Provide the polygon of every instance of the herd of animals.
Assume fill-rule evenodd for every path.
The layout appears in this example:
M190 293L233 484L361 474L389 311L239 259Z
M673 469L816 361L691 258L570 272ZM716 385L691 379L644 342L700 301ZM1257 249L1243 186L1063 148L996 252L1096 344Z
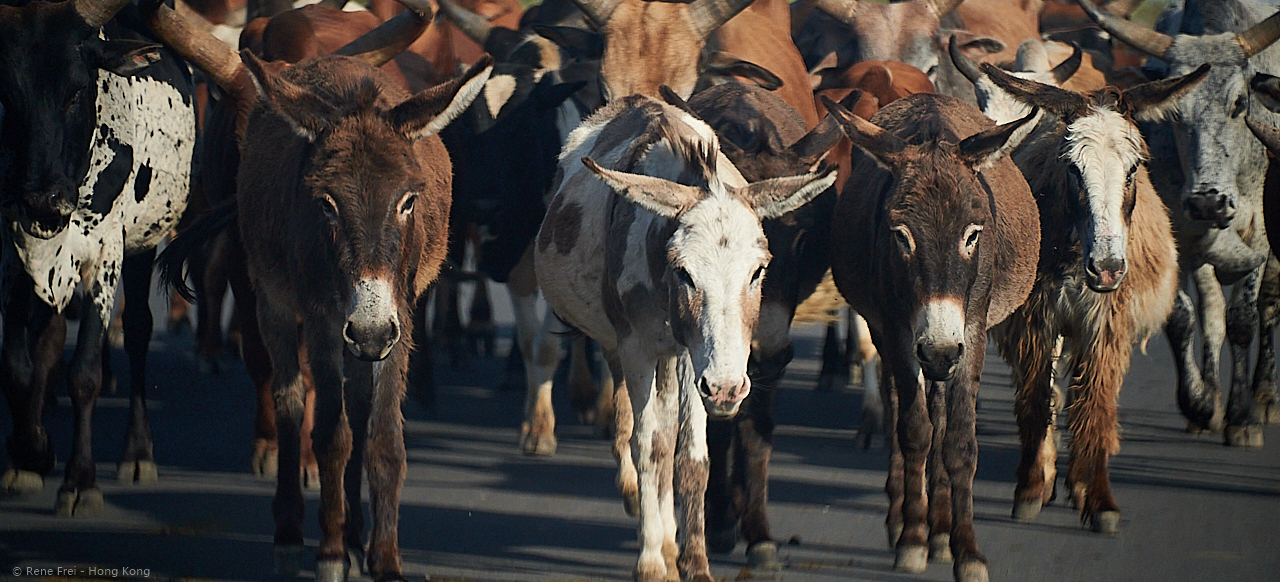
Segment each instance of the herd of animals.
M132 414L118 476L127 483L157 479L145 404L145 362L153 324L147 304L154 264L169 284L201 301L198 343L206 359L219 350L222 297L232 289L243 358L258 392L252 469L275 479L275 571L289 577L302 569L303 486L321 489L317 580L402 579L397 525L406 458L399 404L430 354L424 299L435 288L437 319L458 320L449 305L469 243L482 274L509 285L516 319L516 346L528 394L520 447L528 454L555 453L551 391L565 336L575 358L574 407L584 420L610 426L624 507L640 521L636 580L710 579L707 551L729 551L742 539L752 568L779 567L766 512L775 390L793 353L788 331L799 307L831 282L858 317L853 328L864 386L863 432L882 425L890 448L887 531L897 570L921 573L929 561L951 561L957 581L986 581L988 565L974 533L975 410L988 337L1012 367L1021 450L1012 516L1029 521L1057 495L1058 414L1070 433L1065 491L1091 530L1116 533L1121 510L1109 487L1108 458L1119 451L1117 396L1134 347L1164 329L1177 362L1177 401L1192 430L1221 432L1227 446L1261 447L1263 424L1280 421L1273 334L1280 312L1280 263L1271 252L1265 221L1280 210L1280 183L1269 159L1280 141L1280 12L1259 0L1173 0L1151 29L1126 19L1139 1L866 0L549 0L524 13L514 0L372 0L367 10L344 11L341 0L297 8L275 1L5 0L0 6L0 300L4 322L0 382L13 419L3 490L38 492L57 461L41 420L54 376L64 375L76 415L74 440L57 498L58 515L92 515L103 507L90 447L93 404L110 376L103 357L118 285L123 287L122 335L129 359ZM586 368L587 337L608 363L599 388ZM1231 380L1223 403L1218 354L1230 341ZM71 309L80 322L73 356L61 363ZM372 524L366 541L360 484L368 479ZM178 232L157 262L156 246Z

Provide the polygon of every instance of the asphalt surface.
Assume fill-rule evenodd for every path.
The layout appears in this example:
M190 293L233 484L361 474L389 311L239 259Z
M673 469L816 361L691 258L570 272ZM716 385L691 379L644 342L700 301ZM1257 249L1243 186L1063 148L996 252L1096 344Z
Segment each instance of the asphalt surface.
M1112 460L1112 479L1122 511L1121 532L1111 538L1082 529L1077 513L1060 498L1031 524L1010 519L1018 451L1008 368L992 352L983 378L978 428L980 451L975 497L978 541L990 560L992 581L1277 581L1280 573L1280 430L1268 429L1263 450L1227 449L1218 435L1189 436L1174 403L1174 369L1164 338L1152 339L1148 355L1136 354L1121 395L1122 452ZM148 393L160 481L146 486L122 485L114 480L128 415L126 393L103 397L96 412L94 445L107 509L102 517L70 520L52 515L62 465L37 496L0 497L0 577L32 578L38 568L50 568L54 578L273 580L271 501L275 485L248 473L254 397L242 365L227 355L220 375L202 375L195 364L191 334L160 331L153 341ZM559 452L552 458L525 457L516 450L523 393L495 390L504 363L501 358L481 358L454 368L441 361L436 372L441 385L433 408L411 399L405 406L409 471L402 498L400 533L406 575L411 579L498 581L535 580L629 579L638 553L635 520L626 515L614 486L614 462L606 442L573 418L565 391L557 392ZM778 395L778 425L772 469L770 515L785 567L781 572L748 571L741 543L732 555L712 557L712 574L726 580L862 581L951 580L951 566L933 563L923 575L895 574L884 531L886 453L879 438L868 452L856 446L860 386L829 393L814 393L822 328L808 325L794 330L797 353ZM72 414L64 393L50 412L47 425L62 460L69 456ZM308 569L318 542L317 493L307 492ZM496 296L498 322L511 321L504 297ZM506 354L510 327L503 326L497 352ZM0 428L7 437L12 427L5 405ZM113 363L121 375L128 368L119 349Z

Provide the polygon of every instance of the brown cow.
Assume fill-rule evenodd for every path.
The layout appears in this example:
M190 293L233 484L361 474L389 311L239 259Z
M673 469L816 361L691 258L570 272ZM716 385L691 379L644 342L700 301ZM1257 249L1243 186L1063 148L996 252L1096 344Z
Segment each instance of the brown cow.
M777 91L779 97L801 115L807 128L815 128L819 119L807 80L807 72L802 58L791 37L790 9L787 0L756 0L750 6L716 30L708 39L707 50L725 52L759 66L778 76L783 84Z
M1018 169L1004 156L1013 144L1009 140L1032 116L998 127L973 107L947 96L917 94L895 102L865 122L830 101L826 106L838 115L858 149L853 173L866 178L848 183L838 202L833 225L833 270L838 287L850 305L866 318L883 360L882 393L892 413L890 472L886 487L891 502L886 526L897 551L896 570L924 572L931 545L936 559L953 555L955 579L965 582L987 581L987 562L977 546L973 523L972 486L977 460L974 407L985 354L986 332L1023 304L1034 280L1039 237L1037 205Z
M316 580L338 582L361 563L363 518L360 501L361 468L366 458L373 508L373 527L367 562L374 580L402 578L397 528L399 496L406 469L400 407L408 360L413 302L437 276L446 248L451 172L448 156L435 133L461 112L480 91L491 69L487 59L458 79L412 97L375 66L398 54L426 25L416 12L394 19L378 29L410 33L390 47L365 35L338 52L360 54L364 59L332 55L308 59L296 65L265 64L247 51L238 56L209 36L199 36L170 10L159 5L149 19L152 29L243 103L242 158L235 204L209 222L225 224L237 216L250 276L257 292L259 324L271 359L282 465L273 506L277 527L275 542L278 573L295 577L301 565L303 500L297 474L303 389L298 351L304 347L316 386L316 423L313 439L320 466L322 537L316 565Z

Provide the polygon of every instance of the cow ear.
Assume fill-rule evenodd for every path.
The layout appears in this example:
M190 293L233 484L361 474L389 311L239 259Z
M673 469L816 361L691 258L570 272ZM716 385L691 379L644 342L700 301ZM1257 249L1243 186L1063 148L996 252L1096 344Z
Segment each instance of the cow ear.
M585 156L580 160L592 172L620 196L655 214L668 218L676 218L691 208L704 198L705 194L701 189L650 176L605 169L601 167L591 158Z
M1151 122L1165 119L1178 108L1176 102L1206 76L1210 68L1210 64L1205 64L1186 75L1137 85L1123 92L1122 99L1136 120Z
M966 138L957 146L957 156L970 165L974 172L979 172L991 166L1017 147L1035 125L1028 123L1039 116L1040 109L1034 106L1028 115L1018 120L995 127Z
M242 61L251 74L259 98L268 102L288 121L298 135L309 141L314 141L337 115L337 111L332 105L315 94L295 84L268 70L265 63L247 49L243 49L240 54Z
M531 27L539 35L551 41L567 52L573 58L581 60L598 60L602 58L604 47L603 36L597 32L581 28L569 26L556 26L535 24Z
M800 139L790 146L790 150L805 166L810 166L816 163L826 155L839 141L844 135L839 122L833 114L829 113L816 126ZM861 93L855 89L854 93Z
M821 95L820 99L830 114L836 118L853 144L872 156L880 163L892 169L897 163L900 155L909 145L897 136L853 114L848 110L825 95Z
M398 105L384 114L390 123L412 139L420 139L437 133L468 108L483 89L493 69L493 59L486 53L461 76L421 92Z
M761 66L735 57L728 53L716 51L706 57L701 64L701 72L706 75L721 77L741 77L749 80L765 90L773 91L783 86L783 81L773 73Z
M131 76L139 73L151 65L161 60L161 49L163 45L127 39L106 41L95 38L85 42L82 49L84 55L90 65L123 76Z
M806 204L833 185L836 178L836 166L825 164L816 171L804 175L776 178L753 183L744 188L738 189L737 193L744 198L761 219L777 218Z
M1257 73L1250 83L1251 89L1255 95L1259 97L1259 101L1263 106L1272 111L1280 112L1280 77L1277 77L1263 73Z

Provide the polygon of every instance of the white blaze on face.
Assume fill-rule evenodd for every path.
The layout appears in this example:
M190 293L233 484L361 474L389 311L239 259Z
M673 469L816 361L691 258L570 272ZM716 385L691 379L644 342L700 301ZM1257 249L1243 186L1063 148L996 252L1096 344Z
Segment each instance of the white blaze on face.
M1086 259L1102 260L1107 258L1126 259L1128 236L1123 207L1129 184L1127 179L1144 158L1143 140L1137 128L1121 115L1107 107L1094 107L1089 114L1075 121L1067 129L1065 157L1080 173L1084 189L1083 198L1088 206L1089 220L1084 232L1080 233L1089 253Z
M965 321L962 301L959 297L931 297L917 313L912 328L916 345L922 347L927 351L936 348L942 348L963 344Z

